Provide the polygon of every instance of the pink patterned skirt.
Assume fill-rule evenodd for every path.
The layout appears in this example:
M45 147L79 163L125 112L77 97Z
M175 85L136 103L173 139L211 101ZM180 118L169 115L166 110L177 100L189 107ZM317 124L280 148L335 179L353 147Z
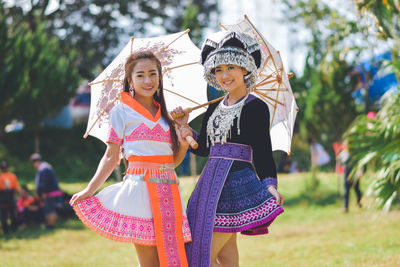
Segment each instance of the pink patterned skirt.
M142 175L134 174L129 174L124 177L124 181L119 183L114 184L105 188L96 195L90 198L81 201L74 205L75 212L85 225L94 231L103 236L110 239L122 242L126 242L144 245L156 245L156 240L153 216L147 187ZM185 211L184 206L182 201L183 217L183 227L182 227L184 242L191 242L191 237L190 230Z

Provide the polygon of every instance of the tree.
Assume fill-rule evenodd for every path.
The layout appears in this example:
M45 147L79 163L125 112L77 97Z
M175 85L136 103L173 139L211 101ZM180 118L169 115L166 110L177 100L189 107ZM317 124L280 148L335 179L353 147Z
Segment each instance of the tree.
M286 10L289 20L298 28L304 28L309 32L308 40L306 44L307 54L304 70L300 77L292 79L293 89L297 97L301 112L299 112L298 119L300 123L300 133L303 139L312 136L327 147L331 147L332 143L341 139L342 135L357 114L353 98L351 94L355 84L355 80L351 73L358 55L368 44L360 45L356 43L365 36L361 32L365 29L359 26L356 17L350 13L339 10L327 1L307 0L296 1L292 0L285 0Z
M130 36L139 36L151 30L157 29L163 33L176 32L182 30L182 26L195 26L195 35L199 36L204 28L213 25L217 26L215 13L217 12L217 0L209 0L205 1L197 0L188 1L168 0L159 1L121 0L114 1L94 0L75 0L67 1L31 0L28 5L26 1L16 2L15 6L8 7L8 11L16 24L27 21L31 28L34 29L37 19L46 23L46 28L48 32L60 37L62 48L68 50L72 48L77 49L79 61L79 74L83 77L90 80L94 75L95 68L100 65L105 66L115 54L115 47ZM187 22L188 18L195 23L191 25Z
M10 37L9 28L7 24L3 4L0 3L0 48L2 52L0 55L0 86L1 90L0 107L0 142L4 134L4 128L11 118L12 112L9 107L11 103L10 98L12 91L6 89L7 83L7 75L9 72L9 67L12 63L12 41Z
M368 17L372 19L369 23L373 32L377 33L380 38L387 41L392 43L392 60L389 64L396 75L397 79L400 80L400 9L400 4L398 0L386 0L382 1L364 0L357 1L357 6L358 10L362 16Z
M389 210L393 202L400 192L400 91L395 95L390 95L383 100L382 106L377 114L376 118L367 118L366 115L357 117L347 131L345 136L352 154L355 166L355 170L364 170L369 173L373 180L369 187L368 193L376 198L376 204L386 210ZM357 7L360 13L373 19L370 23L371 28L381 39L386 41L391 44L392 56L392 61L388 64L394 72L399 80L400 76L400 22L399 18L400 10L400 6L398 1L389 0L383 1L375 1L366 0L362 1L357 1Z
M0 38L2 39L6 36L7 40L3 45L5 49L3 56L0 60L1 69L0 78L0 85L2 96L0 103L0 118L1 128L4 129L4 125L12 118L18 118L24 121L27 128L34 129L37 134L39 129L40 123L46 118L59 112L68 102L79 82L79 78L76 68L76 54L73 50L67 51L61 49L58 38L48 34L45 28L45 23L38 21L33 31L28 23L22 23L11 25L6 22L7 17L2 11L0 19ZM40 146L36 143L35 150L37 151Z
M400 91L395 95L389 96L385 99L382 107L375 118L369 118L363 114L357 117L347 131L345 135L352 158L355 165L353 172L354 173L358 170L362 170L370 174L373 180L369 187L368 193L376 198L376 204L386 210L389 210L393 201L400 194L400 97Z

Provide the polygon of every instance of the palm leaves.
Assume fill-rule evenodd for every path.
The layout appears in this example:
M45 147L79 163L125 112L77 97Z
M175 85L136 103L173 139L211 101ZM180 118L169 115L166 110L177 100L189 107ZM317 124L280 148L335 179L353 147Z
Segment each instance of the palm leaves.
M377 205L388 211L393 201L400 192L400 97L400 91L396 94L388 97L383 101L383 105L375 118L369 118L364 115L358 117L349 128L345 134L345 137L349 145L353 160L355 164L354 172L358 170L365 170L373 175L375 178L369 188L367 193L371 195L375 196Z

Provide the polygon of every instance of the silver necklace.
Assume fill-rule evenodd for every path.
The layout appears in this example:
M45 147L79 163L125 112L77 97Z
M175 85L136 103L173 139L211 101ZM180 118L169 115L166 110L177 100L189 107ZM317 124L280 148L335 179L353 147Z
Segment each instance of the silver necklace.
M221 101L212 114L209 119L207 123L207 134L208 138L207 145L208 147L210 142L212 146L216 143L220 143L223 144L227 142L227 139L231 137L231 129L233 125L235 117L237 120L237 131L240 136L240 117L242 109L249 95L248 93L243 99L238 102L234 104L229 106L224 104L225 98Z

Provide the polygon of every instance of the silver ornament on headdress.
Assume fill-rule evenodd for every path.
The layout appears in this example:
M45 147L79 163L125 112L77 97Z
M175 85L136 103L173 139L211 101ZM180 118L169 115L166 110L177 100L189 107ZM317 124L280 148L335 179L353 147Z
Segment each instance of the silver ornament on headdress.
M219 90L224 90L219 84L213 71L217 66L222 64L226 65L233 64L244 68L249 72L244 78L245 85L248 90L252 89L257 80L257 66L252 53L260 49L260 47L256 40L245 34L237 32L224 31L216 34L207 39L206 40L202 48L202 63L204 67L204 76L206 80L210 85ZM236 39L241 43L243 47L232 46L231 42L227 42L233 39ZM261 56L262 53L260 51L260 64L262 60Z

